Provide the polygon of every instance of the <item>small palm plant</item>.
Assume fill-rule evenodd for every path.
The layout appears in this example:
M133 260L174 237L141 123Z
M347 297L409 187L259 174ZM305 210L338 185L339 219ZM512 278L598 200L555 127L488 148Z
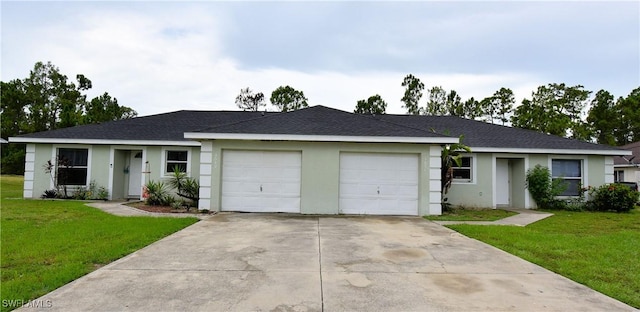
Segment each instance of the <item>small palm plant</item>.
M199 185L198 181L194 178L188 177L186 173L181 171L179 167L175 166L172 177L169 181L169 185L177 190L177 195L192 201L193 205L197 207L197 203L199 199Z
M157 182L153 181L149 181L145 186L144 192L146 197L146 203L149 205L167 205L169 201L168 199L169 197L167 188L163 181L159 181Z
M467 153L471 152L471 148L463 144L462 143L463 137L462 134L459 138L459 143L452 144L444 146L441 153L441 181L442 201L443 209L447 211L449 204L445 202L449 199L445 196L450 188L453 180L453 170L454 166L459 167L461 164L462 153Z

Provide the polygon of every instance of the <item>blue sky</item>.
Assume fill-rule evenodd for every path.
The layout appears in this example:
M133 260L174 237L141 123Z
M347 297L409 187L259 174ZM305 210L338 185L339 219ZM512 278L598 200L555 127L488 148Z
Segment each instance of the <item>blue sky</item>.
M81 72L93 81L92 97L107 91L120 102L146 115L182 109L235 110L234 100L241 88L248 87L269 96L277 86L288 85L304 92L312 105L318 104L351 111L359 100L378 93L388 102L388 113L403 113L400 100L404 89L400 85L404 76L410 73L421 79L427 87L437 86L456 90L464 100L472 96L480 100L504 86L514 90L518 103L540 85L551 83L579 84L594 92L604 89L622 97L640 85L640 3L636 1L620 2L217 2L2 2L1 77L3 81L26 77L36 61L50 61L71 79Z

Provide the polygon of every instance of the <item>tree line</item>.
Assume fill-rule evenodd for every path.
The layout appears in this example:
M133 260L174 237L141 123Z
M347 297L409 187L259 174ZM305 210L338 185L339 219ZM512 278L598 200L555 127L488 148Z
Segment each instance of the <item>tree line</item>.
M523 99L521 105L515 107L515 98L511 89L502 87L490 96L478 101L472 97L465 100L454 90L446 90L437 85L425 90L425 84L413 75L406 75L400 85L406 90L400 100L408 115L436 115L453 116L533 130L554 135L617 146L640 141L640 87L633 90L625 97L616 98L607 90L600 90L591 98L592 91L586 90L581 85L569 86L563 83L552 83L540 86L527 98ZM116 98L106 92L88 101L85 92L93 87L91 80L79 73L74 83L53 64L37 62L28 77L0 83L1 133L3 138L24 134L61 128L137 117L136 111L128 107L119 105ZM303 92L287 85L279 87L271 93L270 102L278 111L285 112L308 107L308 99ZM10 144L2 147L1 173L21 174L24 170L24 145ZM251 91L248 87L241 90L234 103L242 110L259 111L267 106L264 93ZM377 93L366 99L358 100L354 112L364 114L386 114L387 102Z
M452 116L532 130L553 135L614 146L619 146L640 140L640 87L633 90L625 97L616 98L609 92L601 89L591 98L592 91L587 90L581 85L570 86L563 83L551 83L540 86L529 97L522 100L521 104L516 107L514 94L511 89L502 87L491 95L480 100L471 97L465 100L454 90L447 91L440 86L434 86L425 90L425 84L412 74L407 74L401 84L405 91L400 101L407 114L414 115ZM303 93L288 86L282 86L273 91L270 100L277 109L284 112L308 107L308 100ZM378 93L366 99L358 100L353 113L368 114L386 114L387 103ZM262 93L255 93L246 87L235 100L238 107L244 110L259 110L267 105Z
M101 95L89 100L85 92L93 87L90 79L81 74L76 75L76 81L72 81L50 62L45 63L37 62L27 78L0 82L1 136L5 138L19 135L68 127L136 117L138 112L128 107L119 105L117 99L105 92ZM1 172L11 174L22 174L24 170L24 161L25 149L23 144L10 144L2 146Z

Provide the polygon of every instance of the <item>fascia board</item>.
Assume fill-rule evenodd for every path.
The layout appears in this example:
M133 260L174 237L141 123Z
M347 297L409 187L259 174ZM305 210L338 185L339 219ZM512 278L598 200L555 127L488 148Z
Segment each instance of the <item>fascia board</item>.
M167 145L178 146L200 146L200 143L196 141L172 141L150 140L125 140L103 139L80 139L58 138L40 138L18 137L9 137L9 143L32 143L55 144L77 144L100 145L129 145L152 146L163 146Z
M254 140L277 141L300 141L323 142L347 142L370 143L420 143L443 144L449 144L458 143L458 138L448 137L406 137L384 136L360 136L306 135L276 134L249 134L227 133L208 133L188 132L184 135L186 139L203 140Z
M621 150L598 150L576 149L547 149L525 148L503 148L481 147L473 147L472 145L471 150L474 152L499 153L533 154L568 154L595 155L618 156L631 155L631 151Z

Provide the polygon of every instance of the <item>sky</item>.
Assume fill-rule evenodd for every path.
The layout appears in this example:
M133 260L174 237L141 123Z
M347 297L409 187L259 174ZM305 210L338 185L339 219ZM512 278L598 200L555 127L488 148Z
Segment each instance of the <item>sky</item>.
M473 97L479 100L504 87L514 90L517 103L531 96L538 86L554 83L583 86L594 93L603 88L617 97L627 95L640 85L640 1L577 2L529 1L390 2L338 1L312 2L223 2L211 1L183 2L152 1L23 2L1 1L1 44L0 75L2 81L27 78L36 61L51 62L72 80L80 73L92 80L93 88L87 92L89 99L107 91L119 104L133 108L141 116L180 110L238 110L234 100L242 88L264 93L266 100L277 87L288 85L305 93L310 105L322 105L353 112L357 101L378 94L388 103L387 113L405 113L401 100L404 90L400 83L408 73L418 77L427 87L440 86L447 90L456 90L463 100Z

